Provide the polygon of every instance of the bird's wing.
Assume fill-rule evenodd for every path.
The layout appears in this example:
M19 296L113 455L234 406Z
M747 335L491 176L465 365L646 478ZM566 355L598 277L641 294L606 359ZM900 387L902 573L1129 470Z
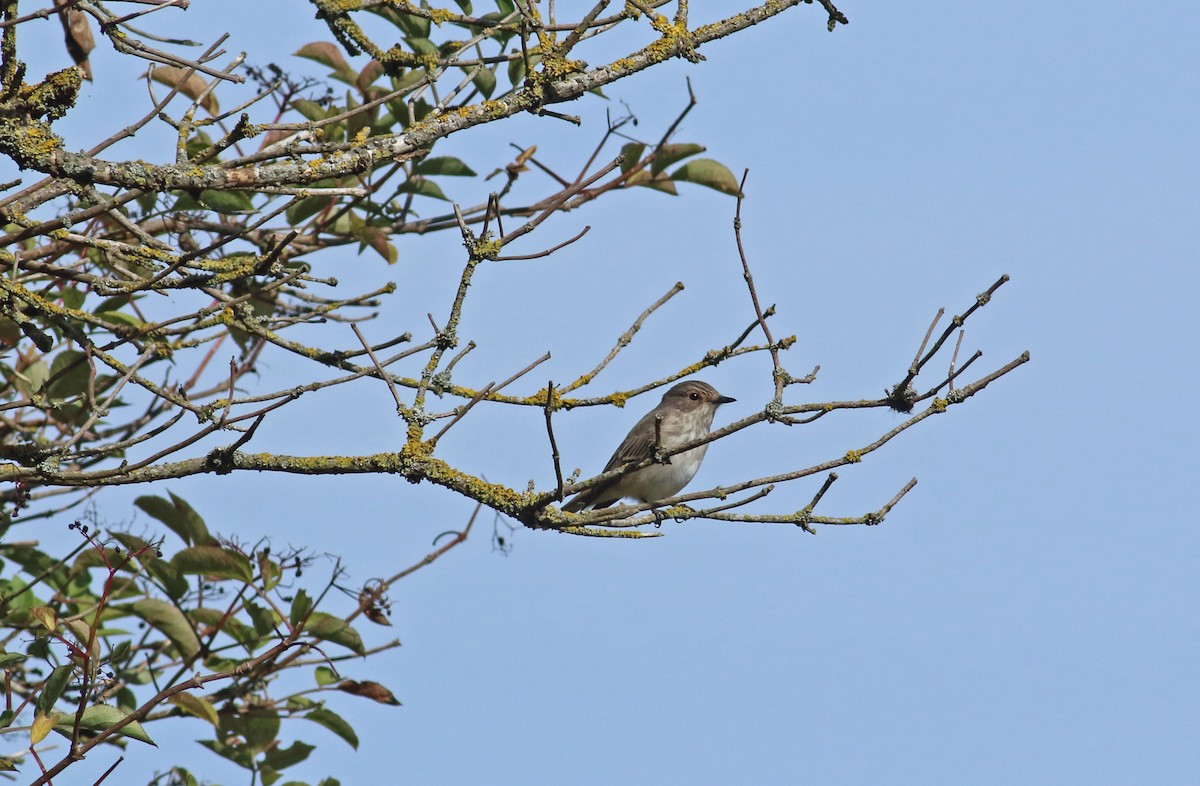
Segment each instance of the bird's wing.
M602 471L607 472L621 467L633 461L639 461L650 456L654 446L654 418L657 412L653 411L646 415L637 423L614 453Z
M622 467L631 462L639 461L651 455L654 445L654 418L657 411L651 411L638 422L618 448L605 466L603 472L608 472ZM581 492L566 504L563 509L570 512L578 512L604 494L618 480L614 479ZM614 499L597 507L606 507L618 501Z

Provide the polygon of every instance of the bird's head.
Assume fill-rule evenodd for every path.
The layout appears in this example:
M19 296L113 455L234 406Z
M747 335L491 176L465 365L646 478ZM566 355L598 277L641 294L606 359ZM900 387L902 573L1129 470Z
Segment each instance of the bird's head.
M715 412L716 408L723 404L734 402L733 398L721 395L717 390L707 383L696 381L685 381L674 386L665 393L660 406L666 405L675 407L682 411L686 412L704 409Z

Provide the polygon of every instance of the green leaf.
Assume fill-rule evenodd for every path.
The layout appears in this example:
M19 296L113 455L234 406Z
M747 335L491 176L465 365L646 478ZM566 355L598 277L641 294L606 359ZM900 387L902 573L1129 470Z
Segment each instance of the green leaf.
M330 114L322 105L314 101L307 99L294 99L291 104L294 109L307 119L311 121L323 120Z
M414 69L398 77L392 77L392 91L398 92L424 81L426 76L424 69ZM386 103L386 105L395 117L407 118L407 112L403 99L397 99Z
M317 195L304 198L289 207L286 212L287 222L291 225L295 226L300 224L310 217L318 213L333 202L333 198L326 195Z
M482 15L479 19L494 23L499 23L511 14L512 3L506 0L495 2L498 10ZM515 34L511 24L503 26L493 25L491 38L497 42L503 47ZM509 10L505 10L505 5L509 6Z
M287 748L274 748L267 750L264 756L264 763L276 770L282 770L301 762L308 758L315 747L302 742L297 741Z
M35 594L30 590L29 586L18 578L0 579L0 595L8 599L7 604L0 608L0 613L5 624L21 624L28 619L29 610L35 605L40 603Z
M22 653L8 652L0 652L0 669L7 669L25 660L28 656Z
M650 167L652 174L657 174L663 171L668 167L688 157L704 152L706 148L702 145L691 143L671 144L664 145L658 150Z
M394 21L408 37L428 37L431 29L431 24L430 20L416 15L397 12L393 17Z
M344 121L346 124L346 135L348 139L357 139L360 131L365 128L371 127L378 114L378 109L374 108L369 110L356 112ZM347 110L353 110L359 105L355 102L348 99L347 106Z
M323 706L323 703L314 700L302 695L294 694L286 699L286 706L289 711L293 713L314 708L318 706Z
M128 716L130 712L110 705L96 704L87 707L84 711L80 723L80 728L92 731L102 731L121 721ZM122 735L157 747L138 721L134 721L121 728L117 733ZM74 715L69 715L59 722L56 730L69 736L72 730L74 719Z
M176 553L171 560L172 565L184 574L195 574L240 581L250 584L253 580L253 570L250 561L243 555L235 551L217 546L202 545L184 549Z
M170 697L169 701L185 713L206 721L219 729L220 725L220 719L214 706L206 698L186 692L182 692Z
M358 748L359 740L353 728L340 716L325 707L316 708L302 717L315 722L331 731L344 740L354 748Z
M422 160L415 168L415 174L426 175L469 176L477 176L475 172L459 159L454 157L430 157Z
M65 665L55 668L47 679L44 687L36 703L36 708L44 714L49 714L70 683L74 667L70 665Z
M105 662L111 664L122 664L127 660L132 649L131 644L129 640L120 640L112 648Z
M44 739L59 721L62 716L57 712L50 713L48 714L40 710L35 713L35 717L30 728L30 739L31 745L36 745Z
M526 74L525 61L521 58L515 58L508 63L507 70L507 75L512 86L517 88L523 85Z
M627 172L640 162L646 146L645 144L634 142L629 142L622 146L620 153L624 157L620 166L623 173Z
M295 56L312 60L328 67L333 71L332 75L342 81L353 84L356 73L345 60L339 47L335 44L328 42L314 42L305 45L295 52Z
M709 159L697 159L684 165L671 174L671 178L676 181L689 182L711 188L730 195L736 196L740 194L737 180L726 166L716 161Z
M449 201L438 185L433 181L424 179L419 176L415 176L396 188L397 193L412 193L445 201Z
M275 634L278 621L274 613L269 609L260 606L249 600L244 602L244 607L254 626L256 632L261 636L266 636Z
M338 678L333 669L326 666L320 666L315 669L315 677L316 683L320 688L337 682Z
M657 175L651 176L647 170L642 170L633 175L626 181L628 185L637 186L642 186L667 193L671 195L677 195L678 192L674 183L667 175L661 173Z
M73 288L68 288L61 292L63 304L66 308L74 310L79 310L82 306L86 298L86 292L81 291Z
M372 248L383 257L390 265L398 259L398 252L394 246L388 242L389 237L388 230L368 223L365 219L355 213L350 213L350 219L349 234L360 241L359 253L368 246Z
M89 668L93 675L100 662L100 637L102 631L98 631L93 635L90 626L83 619L67 620L65 625L71 632L79 645L80 651L89 650ZM104 635L111 631L103 631Z
M289 617L291 623L293 627L300 626L312 611L313 607L312 601L304 590L300 589L296 594L291 605Z
M52 607L48 606L39 606L31 609L31 616L50 632L54 632L58 625L58 619L56 610Z
M275 745L280 729L280 719L277 713L265 710L255 712L232 715L227 714L222 716L222 730L241 736L245 741L244 745L256 754Z
M157 580L172 600L177 600L187 593L189 587L187 581L179 571L167 561L161 558L157 550L157 544L151 544L144 540L128 533L114 532L113 537L124 546L130 554L134 555L151 576Z
M175 197L175 200L165 212L192 211L201 209L200 205L190 193L181 191L175 191L170 194Z
M254 758L257 753L242 745L234 746L218 740L198 740L199 743L218 755L248 770L254 769Z
M149 542L139 537L126 532L112 532L112 537L120 543L126 550L132 554L136 554L144 550L148 550L153 553L151 548Z
M209 545L217 542L209 533L203 520L186 501L169 491L170 500L155 496L142 496L137 498L134 504L144 512L167 526L188 545Z
M200 781L188 770L177 765L170 768L171 776L170 783L174 786L202 786Z
M192 626L181 610L169 602L153 598L146 598L131 604L130 610L168 638L185 659L189 659L198 654L201 644Z
M204 131L199 131L190 137L185 144L185 149L189 159L194 158L202 154L212 146L212 140Z
M135 201L141 210L143 214L148 213L156 206L159 194L154 191L148 191L142 193Z
M435 55L439 54L438 47L431 41L427 38L418 36L411 36L406 38L406 41L412 49L414 53L421 55Z
M202 190L197 198L200 204L209 209L222 214L246 214L253 213L255 209L250 194L244 191Z
M153 559L145 562L146 568L150 575L158 581L169 598L173 600L180 600L189 591L189 584L180 571L168 561L159 559Z
M58 559L53 558L38 549L13 543L5 548L4 553L9 560L21 566L27 573L34 575L53 572L57 569L64 569ZM64 579L60 576L55 576L52 582L57 588ZM2 593L6 595L11 595L11 593Z
M271 559L267 549L262 549L257 556L259 573L262 579L263 584L262 588L266 591L271 591L281 581L283 574L282 570L278 563Z
M475 74L472 80L474 84L481 94L486 98L490 98L493 94L496 88L497 80L494 71L488 68L480 68Z
M104 312L115 311L123 308L141 298L132 298L127 295L119 295L107 298L99 303L94 310L94 314L99 315Z
M211 654L204 659L204 665L210 672L227 672L236 670L249 662L249 659L241 659Z
M223 610L212 607L190 609L187 615L189 619L201 626L216 628L246 648L251 652L264 642L264 637L259 635L253 628L246 625L233 616L226 616Z
M343 620L327 613L313 611L304 629L309 635L344 646L359 654L365 654L363 643L359 634Z
M52 403L48 410L55 421L61 424L68 424L74 426L81 426L89 415L81 400L77 399L70 403Z
M143 324L142 320L131 314L122 311L110 310L105 311L96 311L95 316L106 323L119 326L138 327Z
M36 393L40 393L50 375L50 371L45 362L39 359L20 372L16 372L18 389L25 397L29 397Z

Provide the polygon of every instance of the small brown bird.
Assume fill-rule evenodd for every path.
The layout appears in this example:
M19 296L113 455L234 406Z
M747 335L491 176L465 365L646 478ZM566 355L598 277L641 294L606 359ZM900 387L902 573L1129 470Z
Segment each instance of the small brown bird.
M658 406L638 421L605 466L604 473L652 456L658 439L660 448L667 450L707 436L718 407L736 400L722 395L710 385L697 381L686 381L676 385L666 392ZM671 456L666 464L653 464L579 493L562 508L569 512L578 512L588 508L606 508L626 497L649 503L673 496L688 484L700 466L709 445L705 444L690 450Z

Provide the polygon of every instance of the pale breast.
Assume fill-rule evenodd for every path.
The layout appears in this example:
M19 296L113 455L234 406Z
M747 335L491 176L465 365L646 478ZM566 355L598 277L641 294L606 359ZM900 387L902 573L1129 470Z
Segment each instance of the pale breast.
M627 496L646 502L653 502L675 495L688 484L697 472L708 446L707 444L671 457L669 464L656 464L633 473L622 486Z

